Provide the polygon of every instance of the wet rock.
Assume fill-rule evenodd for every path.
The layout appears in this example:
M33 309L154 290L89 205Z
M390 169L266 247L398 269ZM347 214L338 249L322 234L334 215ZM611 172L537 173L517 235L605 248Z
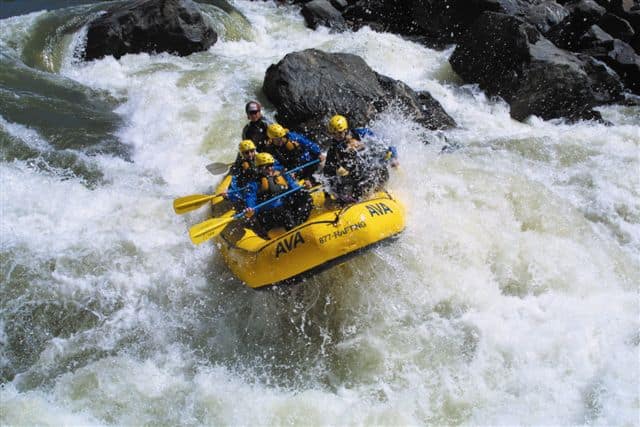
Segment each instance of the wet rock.
M640 95L640 57L630 45L620 40L616 39L606 44L611 47L605 56L593 56L603 61L619 74L627 88L637 95Z
M607 13L602 17L598 23L598 26L613 37L621 40L627 42L633 39L635 32L629 22L611 13Z
M581 38L580 51L606 64L619 75L627 88L635 94L640 94L640 57L633 48L629 44L614 38L609 34L605 32L598 26L594 26Z
M584 51L587 49L591 49L603 44L604 42L613 40L612 36L597 25L593 25L580 39L579 50Z
M328 27L339 32L344 31L347 29L346 23L339 10L334 7L328 0L312 0L304 5L302 9L302 14L304 17L309 28L315 29L320 25Z
M453 42L461 35L480 12L474 1L452 0L445 2L437 0L361 0L347 8L344 12L344 17L356 29L366 25L377 30L386 31L409 36L419 36L429 44L434 45L441 45Z
M217 35L211 26L206 23L197 5L192 0L135 0L118 5L89 23L84 59L89 60L101 58L112 54L116 59L128 53L155 52L168 52L182 56L207 49L217 41Z
M498 13L486 12L476 21L469 34L457 47L449 60L453 68L466 82L477 83L490 94L502 96L511 106L511 116L520 121L533 114L544 119L563 117L573 120L599 118L593 107L600 104L614 102L622 98L622 86L614 74L604 66L597 67L588 59L557 48L539 33L536 28L519 18Z
M597 105L615 103L627 104L625 93L626 91L621 81L621 77L605 63L590 56L578 54L578 56L583 62L584 69L587 74L592 77L591 86L595 101Z
M349 2L346 0L331 0L331 3L337 10L342 11L346 9L349 5Z
M332 115L338 113L346 115L354 127L364 125L378 113L395 103L431 130L455 126L455 122L427 92L417 93L403 83L374 72L358 55L339 53L328 53L313 49L288 54L279 62L270 66L266 72L262 90L278 110L277 120L287 126L321 138L324 134L327 119Z
M580 0L580 1L568 4L566 7L570 14L558 24L545 34L548 39L552 41L555 45L563 49L574 50L579 45L579 41L583 34L593 25L597 24L602 17L606 13L606 9L599 5L594 0Z
M492 94L499 94L508 100L519 94L521 100L514 112L518 117L528 110L543 113L545 117L562 116L561 110L569 111L574 118L593 116L587 111L599 103L615 102L620 96L622 82L632 91L637 93L635 58L629 50L640 50L640 13L621 0L382 0L354 0L342 13L347 25L354 29L367 25L377 31L385 31L399 34L409 39L432 47L441 48L452 43L463 46L469 38L477 38L475 44L487 37L477 33L476 23L487 13L496 13L510 17L530 25L521 33L512 34L513 40L507 41L508 34L496 41L486 40L487 47L500 50L505 42L515 53L515 57L487 52L485 60L494 62L491 66L483 65L496 72L504 70L503 74L488 75L486 85ZM541 104L522 92L529 77L532 91L536 84L550 83L555 75L561 80L553 84L558 93L570 95L565 102L543 108ZM595 24L619 41L585 47L585 41L595 36L587 33ZM583 53L593 54L596 59L605 62L606 67L590 66L593 60L579 56ZM577 103L592 97L592 102L585 104L581 113L579 107L569 109L567 103ZM545 37L543 42L529 42L526 36L530 33ZM478 69L473 60L468 66L458 64L461 69ZM575 72L576 82L563 81ZM554 93L540 97L547 103ZM501 57L502 65L495 64L494 57ZM483 80L471 76L470 82ZM463 50L456 50L460 56L472 57L461 54ZM547 45L552 42L559 50ZM463 79L466 71L460 71ZM542 54L537 59L534 53ZM527 65L533 59L535 64Z
M344 17L357 28L364 25L368 25L375 29L392 32L422 40L427 44L437 46L458 42L466 33L475 20L484 12L489 11L522 17L535 25L543 32L560 23L570 12L553 0L398 0L387 1L377 0L360 0L345 10Z
M405 108L415 119L419 123L431 130L452 128L456 126L455 122L445 111L440 104L429 92L425 91L416 92L403 82L378 74L378 80L383 89L387 92L387 98L392 102L398 101L405 106Z
M524 14L525 20L533 24L543 34L549 31L553 27L557 25L569 15L569 11L565 8L554 1L545 1L537 4L532 4Z

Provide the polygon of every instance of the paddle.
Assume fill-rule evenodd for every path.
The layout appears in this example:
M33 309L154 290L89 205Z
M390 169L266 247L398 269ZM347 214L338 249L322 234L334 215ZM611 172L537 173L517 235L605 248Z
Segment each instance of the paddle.
M176 214L180 215L194 210L202 206L206 203L218 197L222 197L222 193L217 194L209 195L202 194L198 194L181 197L174 200L173 205L174 210Z
M229 167L233 165L233 163L229 164L220 162L216 162L206 165L206 169L211 173L215 175L223 174L228 171ZM314 164L319 162L321 160L318 159L311 161L295 168L286 173L291 173L307 167Z
M206 168L211 174L216 175L222 174L227 172L229 168L229 167L233 165L233 163L227 163L216 162L206 165Z
M206 195L200 194L185 196L174 200L173 205L175 213L180 215L194 210L213 200L218 197L221 197L223 193L219 193L212 195ZM285 173L290 174L319 162L320 161L316 159L288 171ZM244 190L248 186L246 186L234 191L237 192Z
M200 244L220 234L224 228L224 226L231 222L241 218L245 215L245 211L243 211L230 217L224 218L212 218L201 223L195 225L190 228L189 233L191 240L194 244ZM252 209L256 210L277 200L304 188L301 186L290 190L289 190L263 202L257 205Z

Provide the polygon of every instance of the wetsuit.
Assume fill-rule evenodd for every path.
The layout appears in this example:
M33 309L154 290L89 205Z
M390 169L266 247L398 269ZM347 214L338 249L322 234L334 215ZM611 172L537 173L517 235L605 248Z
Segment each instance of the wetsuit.
M251 121L243 128L242 135L242 140L249 139L255 143L257 152L270 152L270 146L268 143L267 128L269 123L263 116L261 118L255 121Z

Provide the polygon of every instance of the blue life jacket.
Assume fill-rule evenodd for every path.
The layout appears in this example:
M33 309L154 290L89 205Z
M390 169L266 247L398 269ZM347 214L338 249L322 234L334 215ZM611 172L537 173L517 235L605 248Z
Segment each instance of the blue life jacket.
M289 174L280 172L279 177L284 178L285 186L274 191L273 185L268 185L269 188L263 188L263 177L261 177L257 180L250 183L244 194L245 194L244 200L247 207L254 208L259 203L276 196L281 193L293 189L301 187ZM282 206L284 202L282 197L279 199L260 208L261 211L276 208ZM284 184L281 179L279 184Z

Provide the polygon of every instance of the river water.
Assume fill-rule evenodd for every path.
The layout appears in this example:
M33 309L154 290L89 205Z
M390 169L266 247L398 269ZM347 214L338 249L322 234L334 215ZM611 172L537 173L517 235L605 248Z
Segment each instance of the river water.
M510 119L507 105L458 80L447 62L453 48L439 51L365 28L355 33L334 34L306 29L297 7L236 0L234 12L203 4L221 38L209 51L185 57L141 54L84 63L76 59L85 37L84 21L104 8L104 3L77 5L51 1L52 9L0 20L0 236L0 425L639 425L640 379L640 108L612 106L599 109L612 126L589 122L573 124L532 118L523 124ZM255 97L264 102L268 117L276 113L260 93L265 70L287 53L308 48L359 54L374 70L432 94L460 126L447 132L427 131L394 109L382 113L370 127L399 148L401 167L390 177L389 188L407 207L407 228L400 237L291 287L254 291L232 277L214 245L192 246L186 230L207 216L204 209L179 217L172 212L173 198L210 191L216 180L203 167L213 161L232 161L244 122L244 102Z

